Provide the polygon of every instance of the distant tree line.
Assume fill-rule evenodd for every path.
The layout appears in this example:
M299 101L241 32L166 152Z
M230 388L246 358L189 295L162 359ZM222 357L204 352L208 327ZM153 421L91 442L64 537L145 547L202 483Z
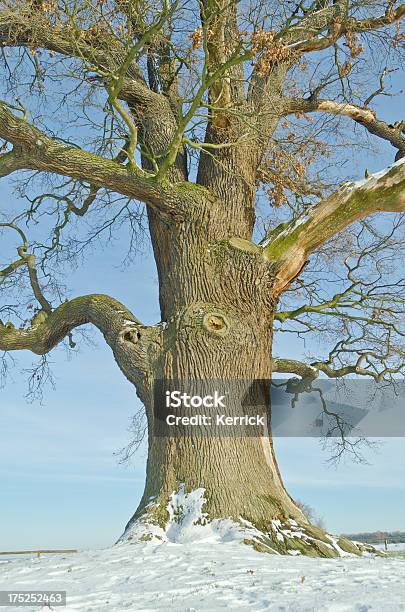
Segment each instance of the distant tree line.
M353 540L371 544L384 542L386 540L389 544L405 542L405 531L384 532L380 531L373 532L359 533L343 536Z

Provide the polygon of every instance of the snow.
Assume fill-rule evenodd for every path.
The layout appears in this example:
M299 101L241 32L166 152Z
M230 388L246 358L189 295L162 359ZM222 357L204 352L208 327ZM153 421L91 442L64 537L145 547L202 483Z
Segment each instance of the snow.
M291 233L298 227L309 220L311 215L307 214L304 214L299 217L290 225L289 225L278 234L274 237L270 237L263 240L260 244L262 248L266 247L273 240L277 240L282 237L284 237Z
M392 169L392 168L397 167L405 163L405 157L398 160L389 166L382 170L373 174L370 174L368 177L349 184L348 189L351 190L361 188L365 186L372 186Z
M296 41L296 42L285 45L284 48L293 48L303 43L308 42L309 39L303 39Z
M0 564L0 589L67 590L67 607L60 610L85 612L124 611L149 612L160 610L180 612L230 610L243 610L342 612L393 611L404 610L405 558L347 557L332 559L317 559L300 556L279 556L260 553L236 541L218 543L189 541L183 543L150 541L141 543L124 542L105 550L85 551L67 555L44 555L40 558L21 558ZM25 610L36 611L40 608L27 606ZM15 608L3 607L5 611L12 612Z
M234 542L241 543L245 538L258 539L262 534L250 523L241 518L241 524L229 519L217 519L207 522L206 515L203 511L205 489L200 487L186 494L184 485L180 484L179 491L172 493L167 507L169 519L164 528L155 524L146 518L139 520L131 526L127 530L120 539L121 544L128 541L150 540L175 543L200 542L215 544L226 542ZM148 505L149 510L153 510L154 503L152 500Z
M179 491L173 491L166 507L168 514L168 519L165 525L158 525L156 517L160 515L156 499L151 500L146 508L147 512L127 529L120 539L119 543L132 542L156 541L162 543L209 543L213 544L234 542L240 544L246 541L263 546L263 534L252 523L240 516L238 522L228 518L208 520L203 508L206 501L204 488L199 488L186 493L184 484L179 484ZM293 544L294 538L306 544L317 543L316 537L292 519L287 519L283 522L275 518L271 523L271 529L270 540L275 537L280 542L288 541ZM322 545L334 550L342 557L352 556L338 545L338 538L325 534L331 543L322 541ZM270 552L281 557L280 551L268 539L265 544ZM301 554L300 547L295 547L299 550L288 553L295 555ZM288 548L295 549L293 545Z
M241 518L239 523L226 519L207 521L203 508L205 501L205 490L201 488L188 492L182 484L171 496L167 506L169 518L164 527L151 523L151 519L138 520L113 548L67 554L3 560L0 564L0 590L65 590L67 594L66 612L89 612L126 611L149 612L161 610L179 612L233 610L244 610L341 612L379 610L390 611L405 610L403 587L405 583L405 556L383 558L371 555L359 557L342 552L343 557L330 559L308 558L291 549L289 556L261 553L241 541L245 538L254 539L259 533L250 522ZM278 537L307 537L293 519L286 522L273 520L272 527ZM145 517L152 517L156 499L150 498ZM40 607L28 606L25 610L38 611ZM338 547L335 539L330 535L331 546ZM10 612L15 608L3 607Z
M347 182L342 186L348 191L356 190L364 187L371 188L375 186L375 184L393 168L398 167L404 163L405 163L405 156L384 169L368 176L367 178L361 179L355 182ZM316 204L313 207L308 209L308 212L297 218L294 223L284 228L280 233L275 236L271 235L260 242L260 246L264 248L269 245L272 241L276 241L290 234L298 227L309 220L315 209L316 211Z
M329 535L327 535L331 542L333 547L338 551L341 557L348 556L349 554L339 547L338 542L337 544L337 539Z
M204 497L205 489L201 488L193 490L189 494L185 493L184 483L182 484L178 492L172 494L167 508L169 515L169 521L166 533L169 540L175 542L185 542L194 540L204 530L205 516L202 510L205 501Z

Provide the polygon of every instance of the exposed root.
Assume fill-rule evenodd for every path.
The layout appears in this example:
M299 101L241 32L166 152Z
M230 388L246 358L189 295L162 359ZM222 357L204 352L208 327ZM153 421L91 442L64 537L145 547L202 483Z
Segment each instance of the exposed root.
M252 540L245 540L245 544L251 544L257 551L275 554L303 555L313 557L323 557L330 558L351 555L359 556L365 553L385 556L382 552L369 545L351 541L342 537L330 535L321 528L308 524L299 524L293 519L283 520L272 520L271 530L266 533L260 533Z

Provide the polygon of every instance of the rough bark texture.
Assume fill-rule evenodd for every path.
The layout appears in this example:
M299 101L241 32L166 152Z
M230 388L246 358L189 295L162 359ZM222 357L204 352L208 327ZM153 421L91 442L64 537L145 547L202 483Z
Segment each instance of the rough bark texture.
M178 224L167 240L161 239L167 230L155 216L151 220L151 229L160 279L160 297L163 319L167 324L162 332L161 352L153 367L152 379L205 380L270 379L273 314L276 305L271 293L274 280L273 267L252 244L239 239L220 241L224 235L250 235L253 221L239 216L229 200L226 207L221 200L201 198L199 210L186 221ZM149 451L146 486L140 505L128 527L142 516L151 500L155 500L155 517L163 524L168 518L166 507L171 494L183 484L188 491L204 487L206 500L204 508L210 519L230 517L237 521L241 516L265 532L270 529L272 518L306 520L284 488L274 454L270 435L255 437L199 437L185 432L184 437L156 437L151 392L147 406L149 425ZM236 401L233 410L235 415L245 414L241 404ZM206 221L202 229L200 221L202 213ZM268 416L268 410L261 408L262 412Z

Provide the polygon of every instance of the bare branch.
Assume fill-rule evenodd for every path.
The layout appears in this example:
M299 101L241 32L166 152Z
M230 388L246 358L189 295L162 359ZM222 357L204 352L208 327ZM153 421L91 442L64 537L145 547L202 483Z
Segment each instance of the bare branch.
M100 28L98 23L86 29L67 12L61 28L55 25L46 14L38 11L33 18L30 6L7 9L0 13L0 47L19 47L31 49L41 49L80 61L84 70L97 72L99 77L89 77L89 79L98 82L107 89L111 103L129 129L132 162L137 139L137 127L142 126L140 142L143 152L152 151L157 159L164 154L172 138L177 126L177 117L173 112L168 97L149 88L138 64L138 55L145 50L173 12L175 5L170 10L168 4L153 24L144 27L144 32L134 44L132 36L130 40L121 40L110 27ZM175 180L183 180L187 177L181 154L176 164L177 168L169 174ZM123 99L129 106L133 119L120 102ZM94 16L97 20L97 11Z
M311 32L311 17L308 18L308 24L307 29L309 36L305 36L305 29L301 41L297 34L303 31L298 25L294 33L293 43L295 50L303 53L323 50L331 46L340 38L346 34L351 33L363 33L383 28L401 20L405 14L405 4L400 5L396 10L389 10L386 14L376 18L371 18L360 20L346 16L345 11L346 1L341 2L335 2L336 9L328 8L323 9L326 16ZM326 30L327 34L324 36L317 35ZM316 15L319 21L318 13L322 17L322 8Z
M377 118L375 112L366 108L366 104L362 107L351 104L338 102L333 100L319 99L315 97L310 97L306 99L295 98L285 101L283 114L318 112L349 117L373 134L389 142L398 149L397 160L405 156L405 138L403 135L403 126L401 122L396 125L390 125L383 121Z
M364 102L363 107L367 108L373 99L381 95L388 96L394 95L385 91L385 77L390 73L395 72L395 70L389 70L386 66L380 75L379 82L379 87L373 92L368 96Z
M160 349L160 327L150 327L142 325L125 306L116 300L106 295L93 294L75 298L62 304L48 315L44 313L39 317L34 317L29 328L16 329L11 323L4 324L0 321L0 351L28 350L38 355L46 355L69 335L76 327L91 323L101 331L112 350L116 360L125 376L135 385L140 396L145 392L144 377L150 368L152 356Z
M42 292L38 278L36 266L36 259L34 253L27 253L28 247L28 242L23 230L13 223L0 223L0 228L9 228L14 230L18 233L24 243L19 247L17 249L20 259L14 262L0 272L0 277L6 277L10 275L23 265L27 266L31 286L35 297L43 310L46 314L50 314L52 311L52 307Z
M300 377L306 386L310 386L315 379L319 376L319 370L311 365L297 360L290 359L274 358L272 362L272 373L282 373L295 374Z

